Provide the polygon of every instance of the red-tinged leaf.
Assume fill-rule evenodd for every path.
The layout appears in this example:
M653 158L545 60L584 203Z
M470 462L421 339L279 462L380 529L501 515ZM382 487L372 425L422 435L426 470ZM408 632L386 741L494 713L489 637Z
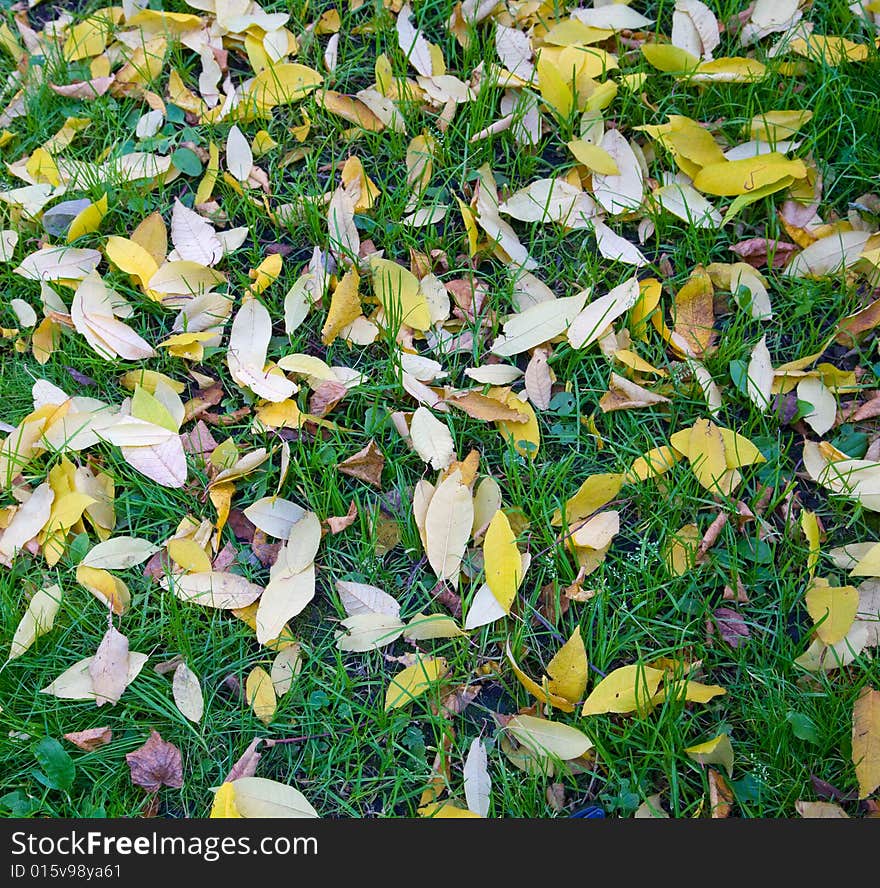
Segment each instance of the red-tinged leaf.
M735 649L740 647L747 642L750 637L750 631L742 615L731 608L721 607L714 610L714 619L720 636L726 644Z
M746 262L756 268L768 266L772 258L772 268L783 268L791 258L800 248L796 245L789 242L758 237L741 241L730 248L732 252L739 256Z
M157 731L151 730L149 738L141 747L126 755L131 774L132 783L142 787L148 792L157 792L163 785L178 789L183 785L182 766L182 756L180 750L172 744L164 740Z
M112 738L112 730L108 727L104 726L76 732L72 732L64 734L64 738L84 751L91 752L110 742Z

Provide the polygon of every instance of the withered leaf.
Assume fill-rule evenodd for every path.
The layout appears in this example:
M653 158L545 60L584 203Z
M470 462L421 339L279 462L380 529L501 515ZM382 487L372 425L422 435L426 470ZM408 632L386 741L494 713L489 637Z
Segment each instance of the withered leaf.
M104 726L63 734L64 738L85 751L89 752L93 751L110 742L112 738L112 730L108 727Z
M381 489L381 476L386 461L375 441L372 439L364 448L337 465L340 472L368 483Z
M718 631L724 642L732 648L736 649L742 646L750 637L750 631L742 615L732 608L720 607L715 610L713 614Z
M163 785L178 789L183 785L182 764L182 756L180 750L172 744L164 740L156 730L151 730L149 738L141 747L125 755L130 768L132 783L142 787L149 793L157 792Z

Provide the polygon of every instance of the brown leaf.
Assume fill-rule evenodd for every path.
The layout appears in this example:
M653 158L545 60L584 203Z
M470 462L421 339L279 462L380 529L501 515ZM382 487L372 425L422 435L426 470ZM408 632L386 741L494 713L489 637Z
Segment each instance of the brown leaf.
M91 387L97 385L97 382L91 377L75 369L75 368L66 366L65 368L71 377L79 384L87 387Z
M548 805L554 812L559 813L563 811L565 806L565 788L564 784L556 782L549 785L546 789L546 798Z
M618 374L612 372L609 381L609 389L601 398L599 402L600 409L605 413L614 411L635 409L653 406L662 403L668 403L669 399L663 396L658 395Z
M309 401L309 410L314 416L323 417L333 410L346 394L348 389L341 383L330 380L323 380L315 389Z
M146 563L142 572L143 576L158 580L162 579L170 570L171 562L166 549L162 550L154 554Z
M800 248L793 243L760 237L743 240L729 248L746 262L756 268L760 268L768 265L769 254L773 254L773 268L783 268L790 259Z
M283 545L283 541L276 541L270 542L268 536L261 530L255 529L251 545L251 549L260 562L264 567L268 567L274 564L277 560L279 552Z
M715 819L721 819L729 817L735 798L732 791L721 774L712 768L708 770L709 793L711 817Z
M199 390L198 394L184 404L184 424L208 411L210 407L218 405L222 400L224 396L224 392L221 384L216 384L205 389Z
M367 446L342 462L337 467L340 472L368 483L381 489L381 476L385 463L385 459L375 441L371 439Z
M450 611L451 615L457 620L461 619L462 613L462 606L460 596L444 582L440 581L433 591L434 598Z
M724 642L734 649L740 648L750 637L750 632L742 616L732 608L720 607L715 610L713 615L720 635Z
M329 528L331 534L337 534L353 524L357 517L357 505L353 499L345 516L332 516L327 518L326 522Z
M728 517L726 513L720 512L711 523L704 534L698 548L698 559L705 555L708 551L716 542L721 532L728 522Z
M231 509L227 521L228 526L231 528L237 540L252 543L256 527L241 510L235 509Z
M180 436L183 447L186 452L201 455L212 452L218 446L216 441L204 421L200 419L197 423L194 428Z
M725 585L723 593L723 599L732 601L734 600L740 604L748 604L750 600L741 579L737 578L736 582L737 586L736 592L729 586Z
M125 755L131 772L131 779L134 784L142 787L148 792L157 792L162 785L177 788L182 787L182 758L180 750L172 744L162 739L157 731L151 730L150 737L141 747Z
M674 332L682 337L695 356L700 358L709 350L715 338L714 323L714 289L709 274L699 265L691 274L689 279L674 296Z
M462 279L456 279L445 283L445 288L452 295L454 304L453 315L467 322L475 322L481 313L488 294L485 285L480 282Z
M65 739L72 743L82 750L89 752L93 751L110 742L112 738L112 732L109 727L103 726L80 731L67 733L63 735Z
M230 782L243 777L251 777L255 775L257 766L262 755L257 751L264 738L256 737L251 742L241 756L232 767L222 782Z
M538 609L543 616L553 625L557 625L560 618L568 611L572 599L565 595L559 596L557 601L556 587L554 583L549 583L541 588L540 592Z
M180 653L169 660L156 664L153 668L154 672L160 675L164 675L175 671L180 664L184 662L183 656Z
M852 348L860 335L874 329L880 322L880 299L877 299L861 310L840 320L838 324L834 342Z
M373 523L372 534L376 556L382 557L398 545L401 539L399 526L396 520L383 509L380 509Z
M528 421L528 415L513 409L490 397L472 391L446 398L445 402L462 410L470 416L474 418L486 421L494 421L524 423Z
M212 563L212 571L225 572L235 563L238 551L230 542L227 542L215 557Z
M460 685L444 696L441 702L440 711L443 716L449 718L462 712L471 704L478 695L482 689L480 685L475 684L471 685Z
M842 791L832 784L811 773L811 783L816 794L820 799L834 801L856 801L858 798L858 792L854 790L846 793Z

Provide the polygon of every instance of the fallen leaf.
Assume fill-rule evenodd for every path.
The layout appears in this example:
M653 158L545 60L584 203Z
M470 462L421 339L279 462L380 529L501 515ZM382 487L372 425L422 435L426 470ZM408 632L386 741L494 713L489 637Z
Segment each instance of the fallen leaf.
M111 741L112 737L112 732L110 728L102 726L81 731L67 733L63 735L65 739L87 752L91 752L105 745Z
M385 459L377 444L372 439L364 448L342 462L338 464L337 468L339 472L359 479L381 489L381 477L385 463Z
M180 750L172 744L164 740L157 731L151 730L149 738L142 746L125 756L130 769L132 782L151 793L157 792L163 785L178 789L183 786L182 757Z

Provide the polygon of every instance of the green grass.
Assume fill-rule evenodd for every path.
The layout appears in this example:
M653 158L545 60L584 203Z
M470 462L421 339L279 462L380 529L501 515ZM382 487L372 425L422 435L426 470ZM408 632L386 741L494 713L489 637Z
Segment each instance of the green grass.
M862 304L864 296L844 276L818 281L790 280L768 271L775 320L764 325L737 311L719 318L718 348L706 365L725 393L719 421L755 441L768 462L747 469L735 498L755 507L764 484L776 491L767 516L776 534L759 544L754 523L741 531L728 524L701 569L677 578L666 569L662 549L677 529L693 521L704 532L720 507L683 462L661 481L625 486L618 500L622 526L604 563L583 583L597 594L550 621L540 608L543 588L557 600L578 572L550 519L588 475L627 470L633 459L706 414L705 405L653 330L638 353L677 379L667 408L603 414L597 404L607 385L608 362L598 350L557 345L550 363L571 402L539 415L543 443L535 461L522 457L489 425L455 411L447 417L460 457L477 448L481 470L501 483L505 507L521 510L527 523L518 541L533 557L515 615L460 639L423 642L421 648L449 661L448 686L482 684L474 703L451 721L432 712L436 692L392 713L383 713L384 690L410 645L402 641L368 654L341 654L333 643L337 620L344 617L334 581L349 578L380 586L401 601L403 615L441 611L411 509L413 485L431 473L395 432L389 414L416 406L401 386L391 335L366 348L319 343L325 311L316 309L289 340L282 332L282 299L316 246L328 245L321 196L331 187L333 167L355 153L383 193L372 213L358 216L361 237L406 266L410 251L445 253L444 281L475 275L490 292L483 331L476 324L474 353L439 356L453 385L468 387L462 369L481 362L512 303L512 274L497 260L485 257L474 271L454 197L469 196L479 166L489 164L499 184L513 190L574 165L564 143L577 133L578 119L552 124L536 150L520 150L506 133L471 144L468 139L499 117L500 90L486 89L441 133L433 116L412 103L401 105L408 133L345 135L350 126L309 99L242 128L250 138L264 126L279 145L258 161L272 182L271 204L303 206L279 225L219 180L214 194L232 225L249 225L250 237L223 265L237 300L271 244L287 252L281 277L262 296L276 324L269 358L302 351L360 370L367 377L329 417L345 430L299 437L282 493L326 518L358 505L356 524L320 545L317 599L291 624L304 653L304 667L267 728L223 682L270 664L273 657L234 616L181 603L135 569L120 573L132 591L132 609L117 622L133 649L150 655L149 663L114 708L57 699L37 692L72 663L94 652L106 628L106 614L74 578L79 543L54 568L25 555L0 572L0 645L5 651L26 605L25 592L58 581L65 593L54 630L1 670L0 813L65 817L138 815L146 794L131 784L124 756L142 744L153 727L183 752L184 787L160 790L161 815L205 817L215 788L254 736L305 739L266 749L257 774L296 785L324 817L413 816L439 750L451 741L449 796L463 803L462 763L472 739L482 734L489 746L493 817L560 817L597 803L611 816L629 816L646 797L659 792L673 817L708 816L708 775L683 749L727 731L737 754L731 782L741 817L792 817L796 799L815 797L811 774L847 792L857 788L849 751L852 705L864 685L880 686L880 671L870 650L838 672L810 676L792 662L808 645L806 542L772 512L790 492L819 514L828 534L822 549L877 538L878 518L851 502L827 498L802 472L800 435L755 410L730 381L730 361L745 360L764 333L775 365L821 350L837 320ZM841 215L880 178L880 57L873 46L867 62L833 68L812 64L798 77L781 75L773 61L760 83L691 85L655 71L635 52L622 57L621 73L648 72L644 96L622 90L605 114L627 130L677 114L714 124L733 144L754 114L778 108L812 109L797 156L813 158L824 181L823 216ZM520 772L503 753L495 717L535 704L504 661L505 641L529 674L537 675L578 625L584 637L593 680L621 665L669 657L701 662L704 680L728 691L705 706L666 702L644 717L552 715L587 731L596 753L579 773L558 772L567 799L561 815L547 801L549 779ZM38 68L2 160L12 162L36 149L72 115L92 121L65 154L83 161L132 149L142 105L132 99L64 100L45 85L82 77L50 54ZM118 378L137 362L105 362L77 335L68 332L45 367L0 339L1 418L13 425L29 413L35 378L116 404L127 395ZM664 281L664 306L696 265L732 261L731 244L755 236L787 239L774 210L779 195L755 203L724 229L700 231L664 214L642 248L659 278L661 256L669 257L675 276ZM213 505L191 492L163 489L129 467L114 447L99 445L71 458L92 461L116 481L117 532L162 543L185 515L215 520ZM600 257L588 232L513 223L545 282L561 297L590 285L599 295L631 276L632 268ZM377 1L352 12L341 3L340 61L327 86L350 94L373 83L375 57L385 51L399 79L406 70L391 14ZM127 234L151 211L169 215L175 197L191 201L199 178L182 175L164 189L128 185L108 190L110 210L99 231L77 245L100 248L108 234ZM409 197L404 159L409 140L424 130L439 142L427 199L454 206L440 225L412 230L401 223ZM103 724L113 728L113 742L90 754L64 744L77 765L70 791L47 790L35 777L34 742ZM479 28L465 51L445 29L450 3L429 0L418 5L416 22L443 51L450 72L466 78L479 62L495 58L491 26ZM751 599L742 609L752 638L741 650L706 641L705 621L739 580ZM179 654L201 679L207 705L201 724L188 723L172 703L170 680L152 667ZM104 278L136 307L133 326L154 344L169 334L175 314L147 301L122 273L107 270ZM386 457L382 494L333 468L374 438ZM37 243L40 226L23 227L14 262L0 265L0 293L39 305L39 287L11 270ZM224 146L229 123L185 127L178 122L141 147L166 153L187 139ZM817 32L870 40L841 0L810 9ZM224 383L223 413L254 400L229 379L225 357L225 341L199 368ZM242 508L277 488L278 458L238 483L234 507ZM401 544L377 556L371 524L384 498L393 503ZM191 85L199 70L195 54L176 44L154 89L163 94L171 66ZM243 452L278 443L275 436L251 433L248 418L214 432L233 437ZM267 11L291 10L294 33L334 4L266 3ZM855 354L865 388L876 387L874 334L862 339ZM313 121L304 160L286 163L302 111ZM148 365L186 383L185 364L161 350ZM306 41L297 60L320 70L326 37ZM268 577L240 543L236 570L261 583ZM46 455L25 467L25 479L37 485L61 455ZM670 33L672 2L646 4L662 33ZM674 169L672 160L658 147L652 177ZM466 606L482 579L478 573L458 589ZM68 366L94 379L96 385L79 392ZM842 583L845 577L823 556L818 572ZM742 3L711 4L724 22ZM191 461L189 479L201 491L207 476ZM716 56L739 54L733 39L724 36ZM241 81L250 69L240 54L231 61ZM15 327L14 313L2 304L0 326ZM633 238L636 224L613 221L612 228ZM105 189L97 185L67 197L99 197ZM15 67L2 55L0 83ZM3 171L3 190L22 184ZM801 740L791 723L814 726ZM583 422L593 416L602 445ZM166 2L166 10L193 11L182 3ZM5 228L18 224L1 204ZM754 50L763 59L771 39Z

